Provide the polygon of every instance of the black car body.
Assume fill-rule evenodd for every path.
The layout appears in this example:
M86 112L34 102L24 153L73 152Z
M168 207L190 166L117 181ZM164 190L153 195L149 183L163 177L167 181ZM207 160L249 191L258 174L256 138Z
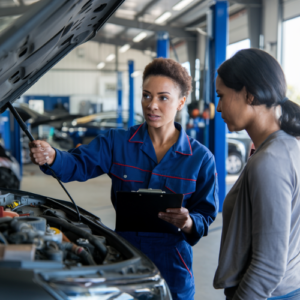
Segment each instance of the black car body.
M16 159L0 144L0 187L5 188L10 188L19 189L20 185L21 178L20 173L20 166Z
M0 281L1 299L99 299L171 299L169 290L155 265L144 255L125 240L104 225L99 218L81 208L76 209L73 203L33 194L29 192L0 188ZM11 104L19 97L56 63L77 46L91 39L123 1L119 0L112 0L105 2L101 0L44 0L38 2L0 35L0 109L2 113L7 107L13 111ZM20 215L15 218L5 217L15 213ZM13 211L3 211L8 205Z

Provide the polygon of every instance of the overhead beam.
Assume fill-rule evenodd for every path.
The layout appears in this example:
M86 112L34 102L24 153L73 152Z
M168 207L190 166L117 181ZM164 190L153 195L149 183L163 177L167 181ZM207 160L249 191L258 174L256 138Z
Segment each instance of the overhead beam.
M250 7L261 7L262 5L262 0L230 0L230 2L238 4L242 4L247 6Z
M135 17L136 20L138 20L138 18L143 16L150 8L158 2L161 0L152 0L152 1L145 5L145 6L140 12L139 11Z
M25 13L27 11L32 8L31 6L19 5L21 6L11 7L1 8L0 13L0 17L13 16L21 15Z
M20 6L25 6L24 1L22 0L18 0Z
M186 10L181 13L182 14L177 15L173 18L168 21L168 25L173 23L177 21L188 14L192 12L196 9L201 9L205 12L206 9L211 6L215 4L215 0L204 0L206 1L199 2L195 4ZM200 18L203 15L199 15Z
M149 49L152 51L155 51L155 47L156 47L155 41L152 37L152 39L149 38L148 40L139 42L140 43L134 43L131 41L126 40L118 38L106 38L98 34L95 38L94 38L91 40L100 43L112 44L113 45L120 46L120 47L128 43L129 45L130 43L131 49L133 49L143 51Z
M134 28L158 32L159 31L168 31L169 35L178 37L191 38L195 38L195 35L191 33L186 31L183 29L178 27L164 26L159 25L151 23L142 22L135 20L130 20L122 18L118 18L114 16L113 16L108 20L108 24L109 23L130 28Z
M187 24L186 25L187 28L194 27L201 27L200 24L202 24L203 26L204 22L206 27L206 23L207 17L205 16L203 16L201 17L197 20Z

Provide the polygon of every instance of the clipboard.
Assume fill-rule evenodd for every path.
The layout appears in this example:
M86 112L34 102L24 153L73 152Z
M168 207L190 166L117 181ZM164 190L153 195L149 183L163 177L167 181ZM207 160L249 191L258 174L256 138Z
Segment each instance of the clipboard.
M166 212L166 208L181 208L184 195L182 194L166 194L165 192L154 190L148 190L144 189L136 192L122 192L124 191L117 192L116 219L116 231L147 232L172 233L178 233L179 229L175 226L157 217L159 212Z

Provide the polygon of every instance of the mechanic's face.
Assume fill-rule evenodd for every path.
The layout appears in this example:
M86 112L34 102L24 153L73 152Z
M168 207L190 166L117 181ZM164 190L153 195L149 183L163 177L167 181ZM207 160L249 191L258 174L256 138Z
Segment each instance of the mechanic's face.
M159 128L163 126L171 123L173 124L177 111L181 110L185 102L186 97L181 97L181 92L179 87L175 84L173 80L168 77L162 76L150 76L144 81L143 86L143 95L141 103L142 103L143 113L145 118L148 125L152 127Z
M247 128L247 126L251 121L252 115L252 111L247 94L245 87L239 92L238 92L233 89L229 88L224 84L222 79L218 76L216 80L216 89L219 99L217 110L219 112L221 112L223 120L227 124L229 131L239 131Z

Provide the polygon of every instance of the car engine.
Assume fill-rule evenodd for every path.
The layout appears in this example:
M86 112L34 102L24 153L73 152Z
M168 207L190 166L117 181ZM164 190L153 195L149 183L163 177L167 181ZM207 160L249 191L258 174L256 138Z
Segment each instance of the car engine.
M98 217L80 208L80 218L72 203L26 192L0 188L0 286L1 292L5 299L24 299L28 300L51 299L91 299L127 299L138 300L142 299L157 300L172 300L168 286L153 263L143 254L124 239L105 226ZM19 286L19 289L11 289L11 282Z
M0 246L2 249L0 256L1 260L12 260L21 258L28 261L53 261L62 263L66 266L90 266L118 262L124 259L120 253L113 247L108 244L104 236L93 234L91 228L87 225L83 223L75 221L71 221L61 209L55 209L44 204L40 203L32 203L29 205L22 205L22 201L16 201L15 197L10 193L5 195L0 195L0 200L7 202L7 206L0 206Z

